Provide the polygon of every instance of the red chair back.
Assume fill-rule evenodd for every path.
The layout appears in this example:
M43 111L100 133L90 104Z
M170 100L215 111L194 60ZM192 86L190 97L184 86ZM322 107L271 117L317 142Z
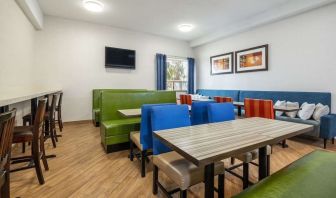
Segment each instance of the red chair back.
M186 104L191 105L192 103L192 99L191 95L185 94L181 94L180 97L180 103L182 104Z
M233 102L233 98L229 97L215 96L214 99L217 103L225 103L229 102L232 103Z
M253 99L245 98L244 101L245 117L249 118L250 117L259 117L264 118L273 119L276 117L274 116L273 101L271 100L267 100Z

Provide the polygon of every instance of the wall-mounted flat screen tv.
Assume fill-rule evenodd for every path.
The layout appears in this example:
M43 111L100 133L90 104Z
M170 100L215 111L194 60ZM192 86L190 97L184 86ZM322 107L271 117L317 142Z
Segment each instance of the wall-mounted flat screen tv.
M108 68L116 68L131 69L135 69L136 59L136 51L134 50L124 49L109 47L105 47L105 67Z

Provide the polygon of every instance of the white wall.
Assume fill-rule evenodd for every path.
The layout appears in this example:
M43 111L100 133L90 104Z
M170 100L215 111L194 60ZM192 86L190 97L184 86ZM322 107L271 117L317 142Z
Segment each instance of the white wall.
M46 83L51 87L60 87L64 90L63 111L64 121L84 120L91 119L91 93L93 88L136 88L155 89L155 53L161 53L172 55L188 57L193 56L192 51L187 42L170 39L143 33L139 33L105 26L47 16L45 19L44 30L36 33L36 42L35 65L41 75L35 79L35 84ZM105 51L105 45L110 46L136 50L136 70L105 69L104 65Z
M32 75L34 71L33 65L34 53L35 31L33 27L21 10L17 5L14 0L0 0L0 92L2 96L6 94L20 93L20 91L32 86L34 76ZM29 107L27 110L25 103L13 105L18 108L17 117L19 117L23 114L29 112Z
M0 3L0 86L1 90L8 89L14 87L26 86L32 82L32 70L34 54L34 42L35 30L15 2L16 1L8 0L1 0Z
M196 57L198 73L198 84L197 88L214 89L266 90L301 91L313 91L332 92L332 111L336 112L336 63L335 59L336 55L336 5L334 4L304 14L262 27L205 45L195 48L194 51ZM210 56L240 50L256 46L269 43L269 71L235 74L220 75L210 76Z

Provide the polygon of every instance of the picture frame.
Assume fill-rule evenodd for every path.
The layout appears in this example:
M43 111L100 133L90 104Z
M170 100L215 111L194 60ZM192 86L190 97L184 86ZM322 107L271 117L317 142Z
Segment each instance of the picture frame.
M228 53L227 53L210 57L210 63L211 71L211 75L230 74L234 73L233 68L234 64L233 66L234 56L233 58L234 53L232 52Z
M267 71L268 69L268 44L264 45L263 45L238 51L235 52L235 73L253 72L260 71Z

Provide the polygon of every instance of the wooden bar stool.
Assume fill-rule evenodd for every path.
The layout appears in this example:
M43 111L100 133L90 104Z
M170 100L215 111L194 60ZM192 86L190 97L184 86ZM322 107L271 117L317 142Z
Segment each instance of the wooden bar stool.
M11 158L13 164L21 163L26 162L30 162L28 166L23 167L11 170L10 172L14 172L22 170L30 169L31 168L35 168L38 179L41 185L45 183L40 163L40 160L42 160L45 170L49 170L48 164L46 158L45 150L44 145L44 141L43 124L46 107L46 99L44 99L39 101L37 111L34 122L34 125L30 126L23 126L15 127L14 130L13 143L17 143L32 142L31 151L31 155L29 156L17 157Z
M63 127L62 116L62 103L63 93L62 91L59 95L58 103L55 110L56 110L57 114L57 120L55 120L58 124L60 131L62 132Z
M12 111L0 114L0 188L1 192L0 193L0 197L5 198L9 198L10 196L10 163L13 134L15 119L16 109L12 110Z
M44 117L45 133L45 139L46 141L49 137L51 139L54 149L56 146L56 142L58 142L57 134L56 129L56 121L55 117L56 107L57 95L55 94L53 94L52 99L52 101L48 111L46 113Z

